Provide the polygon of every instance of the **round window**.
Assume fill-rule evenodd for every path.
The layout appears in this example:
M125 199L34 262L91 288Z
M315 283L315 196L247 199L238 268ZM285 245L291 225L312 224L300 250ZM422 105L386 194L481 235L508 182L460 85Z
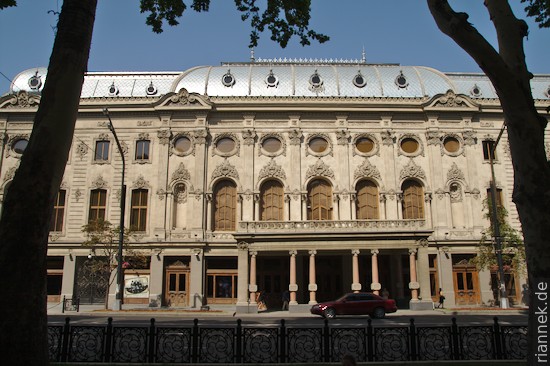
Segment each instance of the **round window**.
M450 136L445 138L443 144L446 151L450 153L455 153L459 151L460 147L460 143L457 138Z
M219 152L224 153L228 153L232 152L235 148L235 142L232 138L226 137L219 139L216 143L216 148Z
M364 77L361 73L359 73L354 77L353 82L353 83L356 87L360 88L363 88L367 83L366 79Z
M108 93L113 96L118 94L118 92L119 92L117 87L115 86L114 82L113 82L108 89Z
M146 89L146 94L149 95L155 95L157 93L157 89L156 88L153 84L152 81Z
M227 87L230 87L234 85L235 83L235 77L228 71L222 78L222 84Z
M184 136L177 138L174 143L174 149L178 152L183 153L188 152L191 148L191 140L187 137Z
M278 78L274 75L272 71L270 71L269 75L266 77L265 82L266 83L268 87L276 87L278 84L279 83Z
M419 145L418 141L413 138L406 138L401 141L401 149L406 153L410 154L414 153L418 150L419 146Z
M470 94L474 97L480 97L482 93L480 87L476 85L470 90Z
M355 145L358 151L362 153L367 153L371 152L374 148L374 143L371 139L366 137L362 137L362 138L357 139Z
M396 85L400 88L404 88L408 86L408 82L406 77L405 76L402 71L401 71L399 75L396 77L395 81Z
M320 87L322 84L323 83L321 78L319 74L316 71L310 78L310 84L314 87Z
M262 141L262 147L265 151L270 153L274 153L278 152L281 148L282 145L280 140L278 138L272 137L268 137Z
M310 140L308 145L311 150L316 153L321 153L325 151L328 147L328 143L324 138L320 137L315 137Z
M28 144L28 140L24 139L19 139L13 143L12 148L15 153L22 154L26 148Z
M28 83L29 87L33 90L38 90L41 86L42 84L41 79L39 76L35 75L30 78L29 77Z

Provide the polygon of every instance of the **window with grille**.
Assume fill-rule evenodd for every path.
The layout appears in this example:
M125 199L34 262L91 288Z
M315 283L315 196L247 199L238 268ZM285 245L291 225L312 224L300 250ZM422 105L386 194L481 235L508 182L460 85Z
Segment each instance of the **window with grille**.
M137 189L132 191L131 201L130 222L130 226L132 230L139 231L146 231L147 208L148 198L148 190L144 189Z
M89 223L101 220L105 220L106 204L106 195L107 191L103 189L96 189L91 191L90 200L88 221Z
M232 181L224 180L215 185L213 200L214 215L213 230L216 231L234 231L236 227L236 209L237 205L236 186Z
M419 182L412 180L408 180L404 182L402 187L403 195L402 209L403 213L403 219L420 219L424 218L424 195L422 186Z
M320 179L316 179L311 182L308 187L307 218L309 220L332 220L332 188L330 184L324 180Z
M356 207L357 211L356 213L357 219L379 219L379 205L378 188L375 183L369 180L363 180L358 183L356 187L357 197L357 205Z
M135 160L137 160L144 161L149 160L149 155L150 141L148 140L138 140L140 141L136 141L136 143Z
M97 161L108 161L109 159L109 150L110 142L106 140L99 140L101 141L96 141L95 152L95 156L94 160Z
M275 180L270 180L262 184L260 192L260 218L262 221L277 220L283 220L284 205L283 186L281 183Z
M50 227L50 231L59 232L63 231L63 226L65 206L66 190L60 190L57 195L54 204Z

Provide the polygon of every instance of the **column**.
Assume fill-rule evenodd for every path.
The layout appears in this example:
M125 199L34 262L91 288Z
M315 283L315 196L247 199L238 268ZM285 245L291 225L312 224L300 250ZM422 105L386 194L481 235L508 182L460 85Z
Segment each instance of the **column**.
M206 194L206 217L207 215L206 230L208 231L212 231L212 194Z
M302 221L306 221L307 219L307 194L301 194L301 199L302 215L301 219Z
M410 279L409 288L411 291L411 300L414 301L418 301L418 295L419 283L417 282L416 259L416 250L416 248L409 249L410 275Z
M392 270L395 271L396 282L395 283L396 288L395 297L397 299L401 299L405 297L404 291L403 276L403 272L402 259L401 254L396 254L391 257L392 262Z
M360 291L362 287L360 281L359 266L358 255L360 254L360 250L356 249L352 249L354 250L351 250L352 258L352 283L351 288L353 292L358 292Z
M150 259L150 264L149 297L149 307L160 308L162 304L163 282L163 277L164 273L163 263L164 257L162 253L162 249L154 249L153 254ZM195 265L194 261L191 266L191 270ZM191 294L194 289L190 289Z
M250 295L249 300L250 304L255 306L256 308L256 295L257 291L256 274L256 263L257 251L251 251L249 252L250 256L250 274L249 283L250 281L249 288Z
M417 253L417 267L418 281L420 285L420 298L424 301L428 302L432 302L431 296L430 281L430 275L428 249L428 242L425 238L417 241L419 245Z
M310 256L309 261L309 282L308 289L310 293L310 297L309 304L314 305L312 304L317 304L316 297L317 286L316 281L315 254L316 256L317 251L315 250L311 250L308 252Z
M69 253L64 257L63 268L62 286L61 293L61 301L65 297L68 299L73 297L74 282L76 281L76 256L72 253L72 249L69 249Z
M254 211L254 221L256 221L257 222L261 220L260 215L260 209L259 211L260 205L260 196L259 194L255 194L253 195L254 199L253 201Z
M248 247L249 247L248 243L242 242L237 244L238 252L238 289L237 296L236 313L244 313L248 312L248 301L249 299L248 282L249 284L248 277L249 272L248 267Z
M372 257L371 256L372 278L371 289L375 294L379 295L380 289L381 289L381 285L379 282L378 263L377 256L380 250L376 249L372 249L371 251Z
M291 250L290 252L289 250L290 260L290 271L289 276L290 282L289 286L290 298L290 305L295 305L297 304L296 297L296 293L298 289L298 287L296 281L296 259L297 251L295 250Z

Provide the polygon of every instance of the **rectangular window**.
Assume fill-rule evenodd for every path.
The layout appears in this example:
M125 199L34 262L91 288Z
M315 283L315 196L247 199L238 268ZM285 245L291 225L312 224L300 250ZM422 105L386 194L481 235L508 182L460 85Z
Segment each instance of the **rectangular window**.
M502 208L503 206L502 189L498 188L496 188L496 200L497 206L498 208ZM491 188L487 189L487 197L490 203L491 201Z
M91 191L90 199L89 216L88 222L90 223L94 221L105 220L106 204L106 190L97 189Z
M102 140L100 141L96 141L95 157L94 161L108 161L109 157L109 150L110 142L108 141Z
M59 232L63 231L63 225L65 205L66 190L60 190L57 195L56 199L54 203L53 211L51 219L50 227L50 231Z
M135 160L149 160L149 153L150 141L148 140L140 140L136 142L136 145Z
M494 143L494 141L490 140L484 140L486 141L482 141L482 145L483 151L484 160L488 160L493 159L491 160L496 160L496 151L493 151Z
M148 190L142 189L132 190L131 204L130 221L130 226L132 230L141 231L146 231L147 204L148 197Z

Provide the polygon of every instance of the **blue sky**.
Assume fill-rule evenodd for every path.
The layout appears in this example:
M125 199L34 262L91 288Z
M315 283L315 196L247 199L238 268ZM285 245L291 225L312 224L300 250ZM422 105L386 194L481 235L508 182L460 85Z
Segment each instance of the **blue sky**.
M315 43L304 48L296 40L283 49L269 39L268 33L263 35L255 52L256 58L315 58L360 59L363 46L368 62L429 66L445 72L480 72L479 68L470 57L437 29L424 0L314 0L312 6L312 28L331 37L330 41L322 45ZM178 27L165 26L165 32L159 35L153 33L145 23L145 14L140 14L138 0L99 0L89 65L89 71L182 71L198 65L219 65L222 61L246 62L250 57L248 24L241 21L232 0L212 0L210 13L196 13L188 8ZM54 37L52 27L57 19L47 11L61 9L62 0L18 0L18 7L0 10L0 72L10 79L25 69L48 65ZM529 19L530 35L524 46L530 72L550 74L549 57L550 29L540 29ZM494 44L494 30L481 0L456 1L450 3L458 9L470 13L470 21ZM523 7L519 0L511 0L517 16L525 18ZM0 74L0 95L9 91L9 81Z

